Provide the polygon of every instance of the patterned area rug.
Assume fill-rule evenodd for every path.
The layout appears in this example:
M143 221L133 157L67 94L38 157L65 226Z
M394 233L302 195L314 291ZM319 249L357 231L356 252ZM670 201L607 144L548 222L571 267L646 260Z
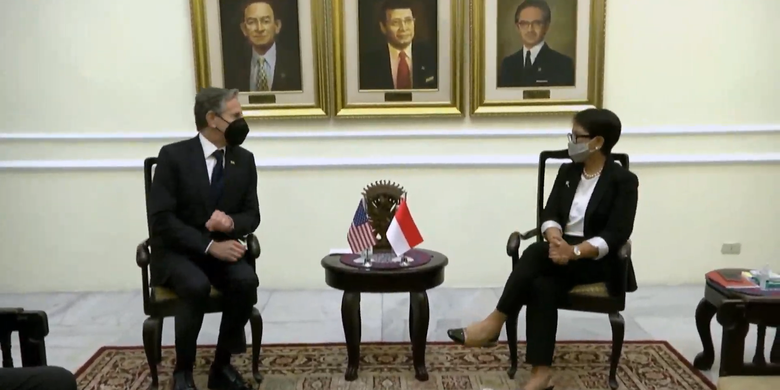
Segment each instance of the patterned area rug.
M509 379L506 373L509 357L506 343L493 348L477 349L463 348L453 344L432 343L427 346L426 361L431 380L425 382L415 381L410 345L406 343L364 343L361 347L361 364L359 378L352 382L345 381L343 374L346 364L346 347L342 345L269 345L263 347L261 360L262 372L265 378L259 389L324 390L372 389L381 390L399 389L406 390L447 390L520 389L529 374L527 365L520 366L515 380ZM674 348L664 341L626 342L618 372L619 388L627 390L714 390L715 386L694 369ZM77 372L79 388L85 390L146 390L151 382L145 356L142 347L103 347ZM556 348L554 384L556 390L608 389L607 381L611 344L599 342L559 342ZM199 389L206 390L206 377L213 353L213 347L199 347L195 377ZM164 347L160 375L160 389L168 389L175 356L172 348ZM235 356L233 362L249 381L251 377L250 354ZM519 362L524 361L525 345L519 344Z

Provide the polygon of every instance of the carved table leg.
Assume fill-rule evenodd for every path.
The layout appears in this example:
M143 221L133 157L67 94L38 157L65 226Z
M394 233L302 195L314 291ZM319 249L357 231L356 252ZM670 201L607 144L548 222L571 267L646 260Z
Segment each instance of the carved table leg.
M771 350L769 359L771 363L780 364L780 328L775 328L775 336Z
M429 377L425 364L426 341L429 323L429 303L427 293L423 291L410 293L410 335L412 343L412 349L413 361L415 372L415 378L420 381L427 381Z
M733 375L733 370L737 370L744 365L745 338L749 329L749 324L745 321L738 321L732 329L723 328L723 333L721 349L721 363L719 372L719 376L724 376Z
M345 291L343 295L341 310L343 327L347 346L348 358L348 363L345 375L345 380L350 381L357 379L359 366L360 354L361 330L360 299L360 292L349 292Z
M696 325L703 347L703 351L696 356L693 363L694 367L700 370L708 370L713 366L715 355L710 326L712 319L717 311L716 307L703 297L697 306L695 315L696 321Z

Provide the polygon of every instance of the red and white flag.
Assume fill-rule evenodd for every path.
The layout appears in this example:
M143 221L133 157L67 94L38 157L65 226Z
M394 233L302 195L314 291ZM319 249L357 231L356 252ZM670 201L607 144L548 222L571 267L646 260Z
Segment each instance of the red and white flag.
M406 203L406 199L402 199L395 213L393 220L388 228L386 236L395 254L399 256L404 254L424 241L410 213Z

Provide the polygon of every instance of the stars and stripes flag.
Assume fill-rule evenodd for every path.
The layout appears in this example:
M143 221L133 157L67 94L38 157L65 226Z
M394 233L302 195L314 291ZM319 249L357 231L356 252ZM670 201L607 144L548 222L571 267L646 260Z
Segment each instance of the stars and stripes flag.
M358 253L371 247L376 244L376 239L367 215L365 199L361 199L359 203L348 232L347 239L349 245L353 253Z

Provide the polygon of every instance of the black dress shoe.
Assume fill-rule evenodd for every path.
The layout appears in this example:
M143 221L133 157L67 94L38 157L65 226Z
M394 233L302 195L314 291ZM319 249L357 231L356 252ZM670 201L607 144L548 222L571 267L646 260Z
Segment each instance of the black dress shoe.
M466 345L466 335L465 328L457 328L455 329L449 329L447 332L449 338L456 343L462 345ZM498 341L499 336L498 335L483 345L478 346L480 347L492 347L496 345Z
M198 390L194 383L192 372L188 371L179 371L173 373L173 379L172 390Z
M232 365L228 364L218 368L212 367L209 374L208 383L209 390L252 390L252 389Z

